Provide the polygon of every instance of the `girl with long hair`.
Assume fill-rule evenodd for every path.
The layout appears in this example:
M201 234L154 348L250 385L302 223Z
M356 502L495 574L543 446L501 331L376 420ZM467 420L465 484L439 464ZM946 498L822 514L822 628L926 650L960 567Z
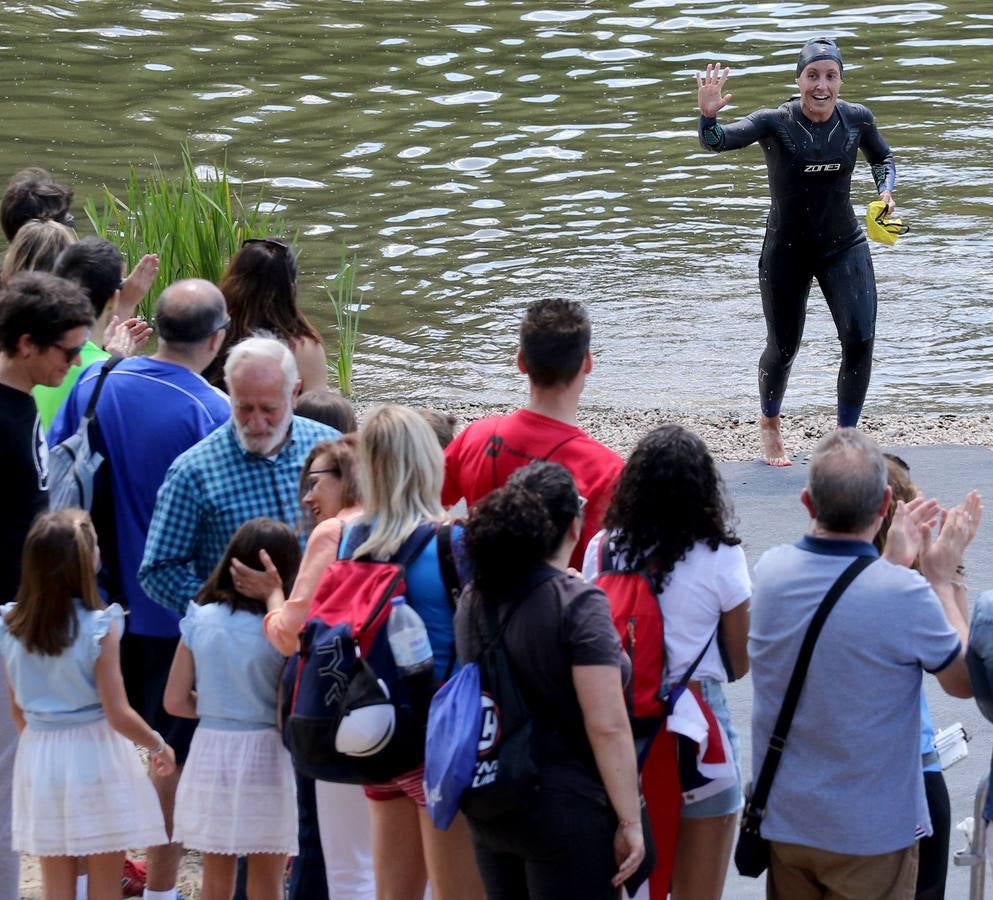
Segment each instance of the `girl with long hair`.
M234 535L224 555L191 604L180 626L181 636L165 691L164 706L171 715L200 719L177 790L174 840L203 854L203 900L230 900L234 893L237 857L248 856L248 894L255 900L282 900L287 857L297 853L297 815L293 766L276 727L277 688L284 658L265 640L262 625L266 604L242 593L235 587L230 569L235 559L252 568L264 563L288 586L297 573L301 553L298 539L289 526L271 519L257 518L247 521Z
M15 602L0 607L0 647L7 676L13 718L20 735L14 765L12 849L39 856L45 897L75 896L78 858L85 859L90 899L121 898L121 873L126 849L168 843L159 801L131 741L148 749L155 772L165 777L175 769L174 753L128 704L119 665L119 644L125 613L117 603L106 608L98 594L95 574L100 562L97 538L88 515L80 509L68 509L40 516L29 531L24 545L22 575Z
M224 362L231 347L258 331L266 331L289 346L297 361L303 392L327 388L327 356L319 333L301 312L297 304L297 269L296 256L291 246L280 238L269 237L246 239L241 248L232 258L218 286L226 299L230 322L223 345L215 360L203 374L208 381L217 387L224 389L223 374Z
M246 564L234 559L232 569L235 586L247 594L266 600L268 611L262 624L267 639L283 656L290 656L299 648L299 632L306 622L316 588L326 568L336 560L343 531L362 511L358 484L357 435L347 434L337 440L317 443L311 450L301 471L300 494L308 540L298 574L288 593L273 566L267 564L261 576ZM337 900L375 900L375 885L372 868L371 832L366 798L361 786L314 781L297 773L297 785L300 822L300 854L295 858L291 878L291 896L315 897L322 893ZM320 831L319 847L311 840Z
M592 539L586 551L583 574L591 580L601 571L602 542L607 540L612 569L641 571L649 578L658 597L664 621L665 682L661 690L676 685L699 656L689 684L713 710L734 749L738 783L707 799L682 805L672 878L673 900L720 900L733 843L736 814L742 803L738 742L721 687L728 677L741 678L748 670L747 641L751 585L744 553L732 528L721 479L708 448L698 436L676 424L665 424L641 438L624 467L604 521L605 528Z

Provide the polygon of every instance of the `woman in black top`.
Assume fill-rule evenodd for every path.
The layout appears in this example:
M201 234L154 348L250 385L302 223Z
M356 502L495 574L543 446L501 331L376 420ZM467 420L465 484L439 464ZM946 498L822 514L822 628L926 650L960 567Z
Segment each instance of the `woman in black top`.
M759 267L761 292L767 327L767 343L759 364L762 450L766 463L776 466L791 465L780 435L780 409L790 371L802 337L808 295L813 277L817 279L834 319L843 351L838 380L838 426L856 426L870 379L876 311L876 286L869 249L850 202L851 178L859 149L869 162L879 197L894 211L895 166L890 149L881 136L867 107L838 100L844 68L840 52L833 41L822 37L805 43L795 69L800 94L774 110L763 109L725 127L715 117L732 97L721 94L731 69L708 65L706 72L698 74L699 135L702 146L714 152L737 149L759 141L766 159L772 200Z
M492 821L470 821L479 865L489 900L617 900L620 885L636 870L644 856L635 753L622 690L622 655L605 594L567 571L569 558L580 534L584 504L567 469L555 463L537 461L515 473L504 487L491 493L472 509L465 533L466 547L474 565L474 579L461 598L455 620L457 651L463 663L480 657L486 604L496 604L514 677L532 715L541 786L531 806Z

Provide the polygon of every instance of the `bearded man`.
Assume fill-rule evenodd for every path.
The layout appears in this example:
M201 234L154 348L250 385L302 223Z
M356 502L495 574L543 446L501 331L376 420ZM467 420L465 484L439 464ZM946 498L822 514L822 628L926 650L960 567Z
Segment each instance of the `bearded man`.
M299 513L298 490L301 469L313 444L338 438L341 433L326 425L293 415L293 402L302 387L293 353L285 344L267 335L258 334L232 347L223 369L233 412L229 421L178 457L168 470L157 498L139 574L140 586L156 602L181 615L222 556L235 531L250 518L266 516L296 527Z

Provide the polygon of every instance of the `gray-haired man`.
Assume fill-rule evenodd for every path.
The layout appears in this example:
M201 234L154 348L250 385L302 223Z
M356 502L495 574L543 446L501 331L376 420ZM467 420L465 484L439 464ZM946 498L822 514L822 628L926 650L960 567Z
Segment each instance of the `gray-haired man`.
M964 549L974 534L981 512L979 496L974 492L951 511L933 544L929 533L938 516L937 501L920 499L897 507L883 556L857 575L828 617L815 648L792 727L765 808L761 831L772 843L767 896L795 900L819 898L913 897L917 870L916 827L930 828L921 768L919 703L922 671L934 673L945 691L960 698L972 695L963 650L967 637L966 615L951 584ZM755 568L749 648L754 686L753 727L753 774L759 772L807 626L830 586L856 557L878 555L871 543L891 502L884 459L872 439L853 429L839 429L821 440L810 461L808 484L800 496L811 517L810 531L796 543L767 550ZM922 575L908 567L919 558Z

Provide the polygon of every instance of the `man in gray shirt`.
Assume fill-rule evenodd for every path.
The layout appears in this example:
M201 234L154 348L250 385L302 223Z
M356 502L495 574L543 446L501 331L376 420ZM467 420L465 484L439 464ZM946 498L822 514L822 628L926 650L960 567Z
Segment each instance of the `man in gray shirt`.
M967 637L967 614L957 603L952 583L964 550L976 531L982 508L978 494L971 492L964 503L949 511L936 540L930 534L939 517L937 501L920 499L897 507L883 556L858 575L829 614L817 644L761 824L761 834L772 842L767 897L794 900L830 896L840 898L914 898L918 826L931 833L919 753L921 672L935 673L945 692L958 697L972 696L963 650ZM838 429L820 441L810 461L808 483L800 497L811 518L811 530L795 544L771 548L756 565L749 646L754 686L752 775L757 778L807 626L831 585L856 557L878 555L871 542L891 501L884 459L872 439L853 429ZM918 559L922 575L909 567Z

